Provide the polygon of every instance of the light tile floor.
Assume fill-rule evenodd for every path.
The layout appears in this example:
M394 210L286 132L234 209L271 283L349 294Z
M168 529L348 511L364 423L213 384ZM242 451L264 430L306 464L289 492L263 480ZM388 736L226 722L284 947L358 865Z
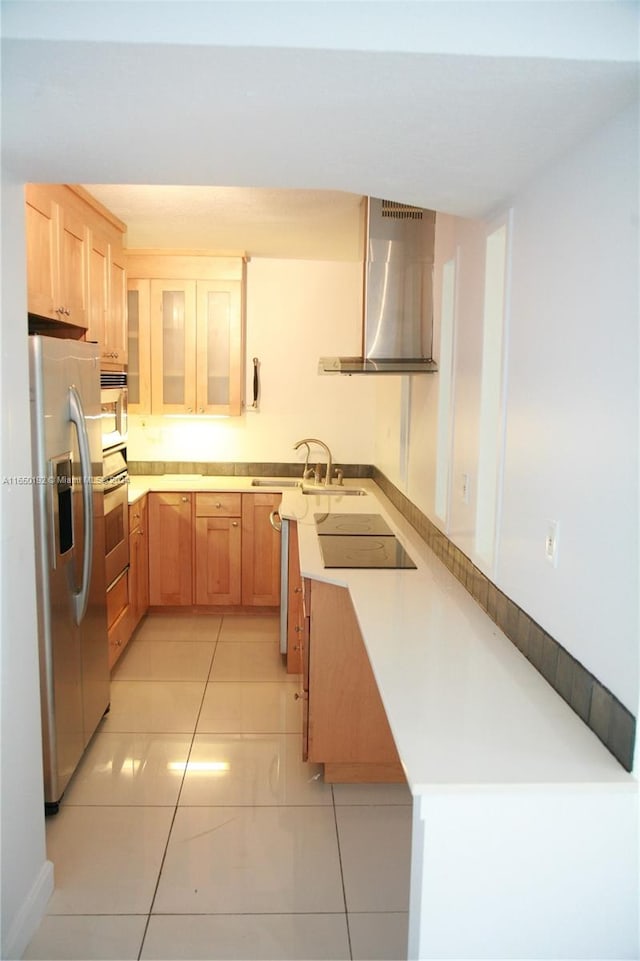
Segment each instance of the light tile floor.
M301 762L301 704L294 698L299 679L287 675L278 650L278 617L262 615L152 615L146 617L113 674L111 705L68 788L57 816L47 819L48 856L54 863L56 886L45 917L25 953L24 959L174 959L275 959L402 959L406 957L412 799L406 787L397 785L326 785L317 766Z

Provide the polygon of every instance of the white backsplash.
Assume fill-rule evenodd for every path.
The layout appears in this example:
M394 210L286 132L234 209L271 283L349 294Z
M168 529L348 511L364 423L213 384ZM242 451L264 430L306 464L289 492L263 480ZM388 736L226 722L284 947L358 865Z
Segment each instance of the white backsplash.
M246 396L252 400L252 357L260 359L261 394L258 412L248 410L239 417L225 418L190 416L131 416L128 452L130 460L276 462L301 461L301 452L294 452L293 444L302 437L317 436L330 445L335 463L373 463L375 421L374 384L370 378L317 374L318 357L331 354L356 354L360 352L362 267L359 263L251 259L247 268Z

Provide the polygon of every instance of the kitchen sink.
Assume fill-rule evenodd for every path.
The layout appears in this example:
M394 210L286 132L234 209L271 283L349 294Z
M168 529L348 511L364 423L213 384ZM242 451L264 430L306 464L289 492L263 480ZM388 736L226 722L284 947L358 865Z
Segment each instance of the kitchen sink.
M301 487L301 481L294 479L279 479L257 478L253 478L250 485L257 487L277 487L286 488Z
M313 485L315 486L302 487L302 493L306 495L313 495L352 496L362 496L367 494L367 491L361 488L336 486Z

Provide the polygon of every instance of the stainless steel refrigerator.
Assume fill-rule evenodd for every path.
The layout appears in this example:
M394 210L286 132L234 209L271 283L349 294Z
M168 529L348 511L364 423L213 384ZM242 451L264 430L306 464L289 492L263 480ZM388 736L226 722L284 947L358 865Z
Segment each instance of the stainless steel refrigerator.
M110 686L104 572L104 497L101 489L102 463L99 348L94 344L34 335L29 338L33 467L40 674L45 799L46 813L55 813L65 789L87 745L108 706Z

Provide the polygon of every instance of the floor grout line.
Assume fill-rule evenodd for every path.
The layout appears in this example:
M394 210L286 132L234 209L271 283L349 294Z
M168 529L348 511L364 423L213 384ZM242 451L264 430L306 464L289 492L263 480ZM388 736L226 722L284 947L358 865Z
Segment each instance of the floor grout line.
M221 617L209 667L209 671L204 686L199 709L195 720L189 748L179 789L176 798L174 810L164 850L159 869L142 938L138 955L138 961L140 961L153 911L162 875L174 825L177 815L181 796L196 736L197 729L206 696L208 679L212 670L219 638L224 618Z
M353 952L352 948L350 927L345 884L339 833L337 818L337 814L334 787L332 783L331 790L332 802L339 864L343 898L345 921L347 932L347 937L350 961L353 959Z

